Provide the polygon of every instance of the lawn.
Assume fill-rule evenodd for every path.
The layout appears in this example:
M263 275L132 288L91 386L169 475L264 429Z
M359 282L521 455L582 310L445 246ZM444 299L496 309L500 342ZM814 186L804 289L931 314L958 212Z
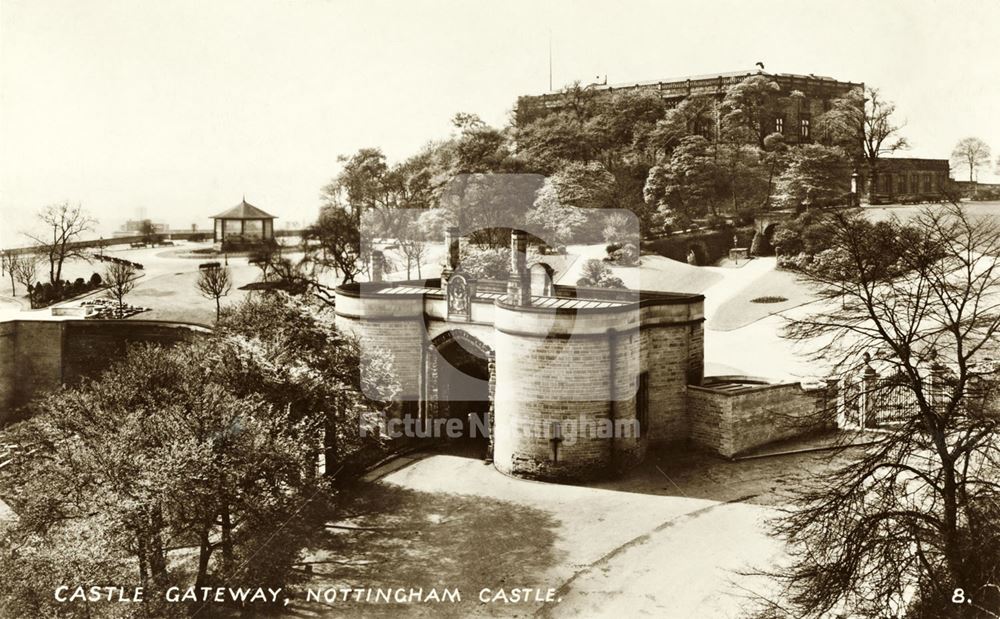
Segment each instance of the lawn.
M888 205L863 207L863 211L867 217L873 221L878 221L896 218L904 222L914 217L925 209L942 208L938 204L917 204L915 205ZM1000 223L1000 202L994 201L985 201L981 202L971 201L966 201L961 203L966 212L973 218L988 218Z
M719 305L714 314L709 317L706 324L707 328L717 331L729 331L746 326L766 317L815 300L807 285L801 282L794 273L780 270L771 270L756 278L753 282ZM786 299L783 301L770 303L753 301L767 297L774 297Z

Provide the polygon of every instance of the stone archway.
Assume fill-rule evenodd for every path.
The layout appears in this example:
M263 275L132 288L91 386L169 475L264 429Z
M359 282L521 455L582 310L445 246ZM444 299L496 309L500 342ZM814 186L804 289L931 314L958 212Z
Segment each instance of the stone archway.
M477 444L468 453L489 458L492 448L493 422L495 387L495 355L493 349L474 336L461 329L452 329L437 336L430 341L425 352L424 389L424 422L433 426L435 420L456 419L462 423L461 440Z

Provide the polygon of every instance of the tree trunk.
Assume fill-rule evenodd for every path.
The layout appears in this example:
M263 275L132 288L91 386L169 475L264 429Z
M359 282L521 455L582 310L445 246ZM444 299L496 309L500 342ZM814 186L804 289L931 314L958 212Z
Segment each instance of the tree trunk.
M336 421L333 413L328 413L326 417L324 428L324 476L328 477L333 475L336 469L337 459L337 444L336 429L337 431Z
M218 322L221 316L221 310L220 297L218 296L217 295L215 299L216 303L216 322Z
M199 544L200 542L199 552L198 569L195 582L195 587L202 587L207 585L208 566L212 551L211 545L209 539L209 527L204 527L199 536Z
M223 563L223 574L227 583L233 575L234 561L234 552L232 538L232 531L233 529L229 504L227 500L223 507L221 515L221 536Z

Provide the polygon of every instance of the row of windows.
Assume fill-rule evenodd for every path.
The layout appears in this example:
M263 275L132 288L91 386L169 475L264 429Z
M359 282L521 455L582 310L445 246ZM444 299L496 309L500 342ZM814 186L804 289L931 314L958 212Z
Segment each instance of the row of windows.
M809 139L811 136L811 124L810 119L804 118L800 119L799 136L804 139ZM785 132L785 120L782 116L775 119L775 125L774 132L784 134Z
M938 174L931 172L916 172L912 173L884 173L880 175L877 183L879 192L888 194L927 193L939 190Z

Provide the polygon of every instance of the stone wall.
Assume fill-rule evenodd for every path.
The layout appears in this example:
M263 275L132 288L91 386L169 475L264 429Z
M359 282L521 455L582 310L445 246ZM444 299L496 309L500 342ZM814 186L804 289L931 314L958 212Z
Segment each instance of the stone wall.
M688 409L691 421L691 443L730 458L766 444L814 431L835 427L835 413L832 408L836 399L833 387L803 388L798 382L747 386L739 389L722 390L709 387L689 386L687 392Z
M17 320L0 323L0 426L4 423L15 409L25 404L35 397L65 384L73 384L82 378L95 376L124 354L130 343L146 342L169 344L209 331L203 327L181 323L146 321L88 321L84 320L52 321Z
M17 383L15 354L16 338L16 322L0 322L0 427L4 426L6 414L13 408L14 390Z

